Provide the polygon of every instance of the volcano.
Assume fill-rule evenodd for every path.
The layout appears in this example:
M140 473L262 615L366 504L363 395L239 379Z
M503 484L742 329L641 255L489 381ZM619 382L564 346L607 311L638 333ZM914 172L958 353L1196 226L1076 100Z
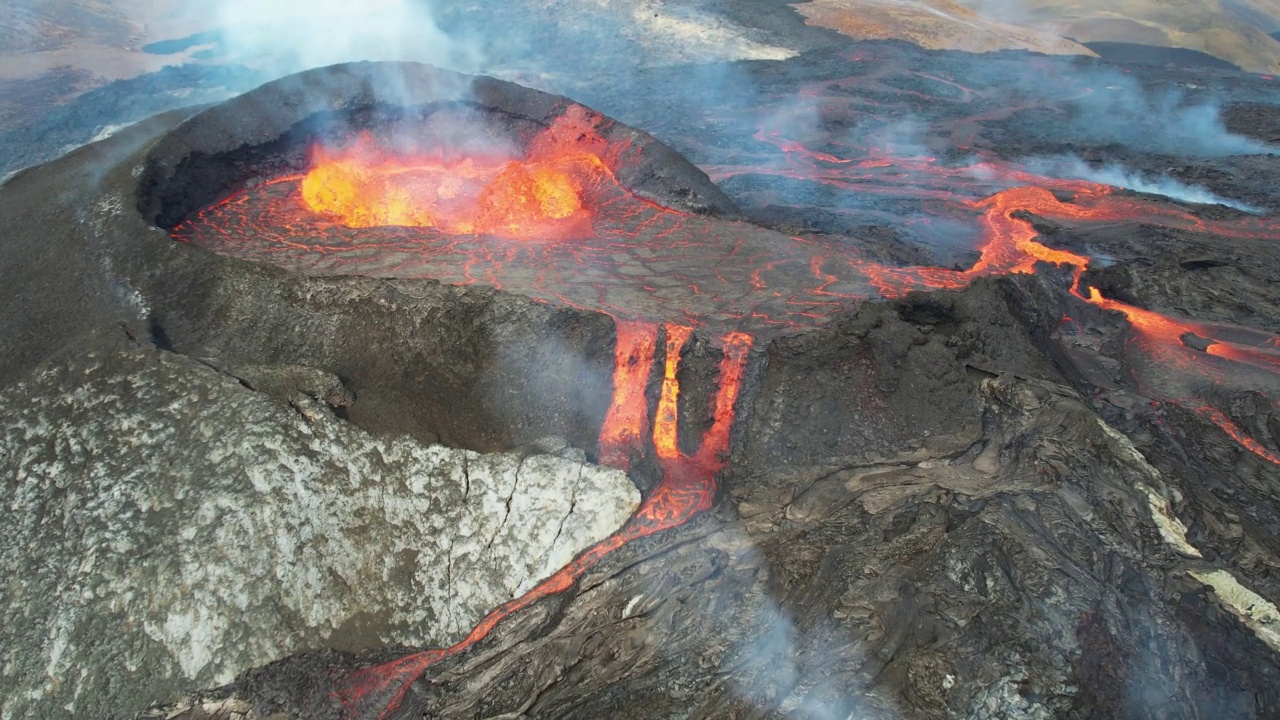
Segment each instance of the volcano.
M351 146L330 151L324 138L309 137L306 172L265 177L172 225L175 239L248 260L266 261L298 272L431 279L462 285L480 282L532 298L648 323L678 322L716 332L768 337L818 326L853 300L898 296L924 288L958 289L983 276L1034 273L1039 265L1071 269L1070 294L1091 305L1123 314L1134 327L1134 352L1158 367L1157 374L1190 374L1180 385L1190 389L1225 360L1265 374L1280 368L1280 336L1179 322L1080 287L1089 257L1042 244L1032 223L1019 214L1080 223L1150 222L1223 236L1261 240L1280 236L1280 222L1249 217L1215 222L1144 200L1117 197L1110 186L1038 176L999 162L981 166L987 180L1020 185L962 204L984 230L979 258L967 270L891 266L868 259L853 248L816 247L813 241L726 219L733 207L698 170L672 159L673 172L696 183L696 213L667 207L625 188L616 175L644 174L645 148L617 138L625 130L578 104L523 131L494 130L487 119L428 104L414 116L377 117L377 102L351 108L344 120L293 117L293 127L336 123L350 129L352 116L360 115L358 135ZM884 164L878 159L855 162L794 146L789 149L803 178L849 188L861 172ZM1221 413L1197 403L1225 431L1265 459L1280 464L1280 457L1249 439ZM914 162L917 174L953 184L976 169L936 167L927 159ZM505 155L482 149L449 149L448 137L478 137L517 148ZM226 107L197 116L183 135L243 109ZM427 87L469 86L463 78L437 75L413 79ZM269 86L238 101L258 105L275 104L280 88ZM160 222L177 216L184 204L162 193ZM190 166L166 183L187 187L183 174L213 175L203 164ZM1169 399L1194 403L1190 390L1170 390ZM378 149L374 130L401 147ZM288 81L304 88L319 83L304 74ZM297 156L297 139L274 153ZM655 285L655 275L680 281L675 287ZM1184 334L1202 338L1203 348L1184 344ZM287 162L267 154L271 168Z
M339 425L417 445L540 458L548 452L625 473L644 496L627 521L579 548L564 567L514 588L467 632L405 647L372 605L358 617L322 618L323 648L302 644L177 702L172 684L149 695L151 717L950 717L1265 717L1280 710L1274 541L1280 528L1280 338L1272 278L1280 222L1268 194L1280 177L1264 141L1223 132L1221 153L1204 136L1171 134L1179 148L1118 141L1087 121L1095 69L1041 56L974 57L861 43L755 69L777 94L777 108L765 93L711 107L720 135L677 114L639 83L612 105L652 124L668 143L578 102L506 82L404 63L356 63L304 71L212 107L164 114L11 180L2 191L4 280L15 292L0 377L15 379L4 399L24 420L2 446L24 493L58 487L49 468L74 467L99 437L33 445L39 427L64 427L115 395L134 393L184 440L140 456L126 435L107 435L131 461L161 468L227 453L202 448L251 416L213 417L165 397L152 379L158 362L220 408L239 393L273 396L302 418L301 438ZM1183 175L1213 179L1205 194L1249 190L1233 207L1192 203L1067 175L1029 159L1068 148L1140 165L1184 162ZM1026 62L1079 79L1062 100L1010 84ZM231 491L204 499L187 521L200 527L230 522ZM285 452L270 464L305 486L309 462ZM1265 81L1203 68L1243 98ZM137 636L160 643L185 622L172 613ZM1239 121L1263 136L1268 109L1241 104ZM471 569L455 563L451 539L444 572L453 595ZM149 528L163 502L142 499L128 522ZM536 521L512 516L522 458L501 513L503 525ZM426 565L414 548L403 548L391 576ZM885 116L924 115L928 128L908 132ZM324 529L280 540L325 548ZM363 508L368 534L396 534ZM549 506L587 502L575 489Z

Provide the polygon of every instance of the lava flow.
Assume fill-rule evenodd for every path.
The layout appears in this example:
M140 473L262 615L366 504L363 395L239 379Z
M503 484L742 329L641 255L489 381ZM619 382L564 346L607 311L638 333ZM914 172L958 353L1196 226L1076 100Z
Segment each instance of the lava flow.
M1135 379L1145 391L1163 400L1186 407L1218 427L1242 447L1265 460L1280 465L1280 456L1251 437L1223 412L1196 396L1200 385L1219 384L1227 377L1236 378L1236 383L1248 383L1252 377L1258 386L1274 385L1276 376L1280 371L1280 353L1276 349L1279 338L1272 334L1231 326L1175 320L1164 315L1106 298L1095 288L1090 288L1087 300L1098 307L1123 314L1129 322L1131 335L1129 343L1135 363L1146 367L1135 367Z
M1045 246L1027 214L1068 223L1150 223L1191 232L1245 239L1279 240L1280 226L1273 218L1245 217L1229 220L1206 220L1188 212L1142 198L1118 195L1113 187L1093 182L1038 176L997 158L959 167L942 166L932 157L890 158L873 147L858 149L870 157L859 162L812 149L761 127L754 139L777 147L788 161L780 167L722 166L712 170L721 181L740 174L767 174L811 182L850 193L903 195L940 201L954 212L977 211L982 234L979 259L967 270L927 267L896 267L852 257L848 262L857 271L865 274L883 297L900 297L917 290L963 288L980 276L1036 272L1039 263L1071 267L1070 294L1097 307L1123 314L1131 326L1125 352L1137 384L1155 400L1184 406L1215 425L1245 449L1266 461L1280 465L1280 455L1248 435L1240 426L1202 397L1207 389L1230 378L1238 385L1274 394L1280 380L1280 336L1239 326L1183 321L1105 297L1095 288L1081 288L1082 277L1091 262L1088 256ZM974 201L959 194L966 187L976 189L992 182L1014 185ZM834 270L814 271L828 286L841 280Z
M711 506L750 346L775 334L818 327L853 301L933 289L961 289L982 276L1037 273L1047 265L1068 268L1074 300L1127 317L1126 360L1139 386L1154 401L1180 404L1223 430L1248 452L1279 465L1280 458L1207 401L1208 388L1228 378L1271 392L1280 373L1280 337L1244 328L1183 321L1120 302L1083 285L1090 256L1046 245L1028 215L1072 225L1139 223L1240 238L1280 239L1280 226L1267 217L1208 221L1162 202L1120 194L1107 185L1039 176L991 157L963 166L944 166L931 157L893 157L874 147L807 146L774 128L760 128L751 135L755 147L775 148L785 163L733 156L707 168L716 180L769 176L861 202L870 197L886 200L886 208L855 204L857 215L904 227L894 202L909 203L926 236L959 220L979 230L978 257L969 267L894 266L868 258L857 245L827 236L793 236L752 224L676 212L634 196L608 170L617 156L578 115L573 123L555 124L530 144L521 159L391 158L356 144L348 154L319 154L309 175L283 178L244 190L176 226L174 238L241 258L272 263L306 273L430 279L458 285L482 283L542 301L608 313L618 320L613 395L599 438L601 463L626 470L648 434L664 477L627 524L526 594L491 611L461 643L348 674L335 693L347 717L385 717L401 704L410 685L433 664L474 645L510 614L570 587L587 569L629 541L678 525ZM712 422L694 456L683 455L677 441L680 353L695 328L720 335L724 349ZM646 390L662 347L661 385L652 418ZM765 189L741 194L762 206L777 203L778 185L760 183ZM952 135L969 142L982 117L957 121ZM814 102L858 102L854 95L823 98Z
M677 448L676 424L680 355L693 330L686 326L664 325L667 338L662 391L669 419L658 418L653 425L653 441L664 476L623 528L586 550L563 568L525 594L492 610L462 641L448 648L423 651L391 662L353 672L340 680L335 695L345 718L386 717L400 706L409 688L431 665L461 652L487 636L501 620L539 600L565 590L605 556L632 541L680 525L712 506L716 489L716 474L722 469L729 442L735 407L752 339L743 333L731 333L723 338L723 358L720 365L718 387L711 410L713 423L704 433L699 450L692 456L682 455ZM660 327L655 324L619 321L614 379L614 401L600 435L600 462L624 467L631 454L638 451L648 414L645 391L653 364Z

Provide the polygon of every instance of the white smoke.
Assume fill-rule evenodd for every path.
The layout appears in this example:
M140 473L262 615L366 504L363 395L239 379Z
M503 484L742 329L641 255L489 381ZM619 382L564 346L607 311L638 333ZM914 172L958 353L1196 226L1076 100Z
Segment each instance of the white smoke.
M1231 155L1270 154L1277 148L1247 137L1228 131L1224 125L1219 104L1211 99L1201 98L1191 101L1178 89L1147 90L1131 77L1115 78L1098 92L1078 103L1078 114L1074 122L1097 140L1109 139L1120 142L1133 149L1170 153L1185 156L1217 157Z
M866 135L866 142L868 147L877 149L887 155L898 158L918 158L928 156L933 152L927 142L928 133L931 129L930 124L914 116L909 116L877 128Z
M469 70L479 66L481 59L479 44L467 42L444 32L437 23L430 3L411 0L267 0L224 0L217 3L214 15L218 33L219 48L228 60L245 64L277 76L341 62L399 60L424 62L452 69Z
M820 613L809 618L803 627L779 601L766 592L747 601L736 599L736 590L730 590L735 599L727 597L715 602L716 606L738 605L739 618L748 617L745 634L728 636L722 668L727 669L727 689L754 711L750 716L787 718L791 720L861 720L899 718L902 714L893 698L883 694L868 693L852 668L864 668L877 661L862 650L835 621ZM747 534L735 529L726 529L725 536L738 554L734 564L744 567L768 568L770 562ZM723 585L709 591L720 592Z
M1181 202L1210 205L1222 205L1253 214L1261 214L1263 210L1244 202L1222 197L1201 186L1189 185L1166 175L1148 176L1118 164L1111 164L1098 167L1091 166L1078 156L1060 156L1045 158L1032 158L1025 163L1028 170L1041 175L1082 180L1109 185L1137 192L1159 195Z
M839 630L832 625L807 633L801 632L785 609L770 597L757 619L757 631L752 637L732 648L732 663L739 671L731 677L731 686L738 696L760 709L775 707L779 715L795 720L852 720L873 715L870 709L862 706L848 679L833 678L815 670L829 664L840 665L841 658L834 641L829 644L821 638L840 638ZM811 657L802 657L806 651Z

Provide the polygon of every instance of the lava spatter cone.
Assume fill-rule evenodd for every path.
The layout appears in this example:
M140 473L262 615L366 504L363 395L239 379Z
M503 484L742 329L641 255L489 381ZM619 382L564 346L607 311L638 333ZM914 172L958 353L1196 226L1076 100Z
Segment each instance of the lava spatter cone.
M8 182L1 201L11 228L42 227L41 234L5 230L3 273L24 307L3 320L6 337L29 338L0 352L0 380L20 379L69 348L94 353L158 348L198 359L260 392L288 400L306 422L324 416L324 403L341 396L339 412L357 428L485 453L532 445L554 435L594 456L643 457L651 434L643 423L633 432L603 432L614 388L643 398L646 376L614 381L615 350L628 333L602 308L552 305L484 283L472 288L425 277L389 279L375 268L324 267L326 250L305 273L285 262L254 262L325 235L324 240L384 268L404 257L407 237L428 237L500 253L542 250L595 235L596 223L630 224L629 212L649 218L735 216L734 207L699 170L649 136L566 99L495 80L466 77L420 65L363 63L319 69L274 82L213 108L178 111L154 118ZM663 459L679 472L653 493L645 512L605 543L592 547L538 592L557 592L571 585L583 569L626 541L672 527L710 506L726 449L728 416L704 457ZM213 217L236 219L242 240L284 239L254 259L192 241L181 229ZM730 337L733 373L695 364L690 374L736 399L746 346ZM170 418L176 452L185 452L189 418ZM262 199L270 213L245 213L245 197ZM537 266L512 260L510 267L533 275ZM501 616L496 614L477 630L482 635Z

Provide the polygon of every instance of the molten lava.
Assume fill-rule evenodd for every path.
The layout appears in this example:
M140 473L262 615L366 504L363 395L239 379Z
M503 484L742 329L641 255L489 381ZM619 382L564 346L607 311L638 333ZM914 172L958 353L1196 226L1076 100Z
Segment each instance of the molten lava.
M498 153L487 155L458 155L439 150L432 153L396 153L381 147L370 133L362 133L349 145L338 150L318 144L311 152L311 168L301 177L300 198L309 210L352 229L391 226L434 228L452 235L482 234L512 239L572 239L592 234L592 214L586 203L601 184L614 181L609 167L599 155L577 143L566 128L582 121L577 115L568 112L529 144L528 153L521 159Z
M645 390L652 368L658 331L657 326L638 322L618 321L615 349L614 395L601 431L599 460L601 464L625 470L629 467L631 451L639 448L648 417L648 408Z
M677 438L679 385L677 375L681 358L680 353L693 332L691 327L668 325L665 352L665 362L664 375L653 434L654 445L658 457L665 460L676 458L679 454Z

